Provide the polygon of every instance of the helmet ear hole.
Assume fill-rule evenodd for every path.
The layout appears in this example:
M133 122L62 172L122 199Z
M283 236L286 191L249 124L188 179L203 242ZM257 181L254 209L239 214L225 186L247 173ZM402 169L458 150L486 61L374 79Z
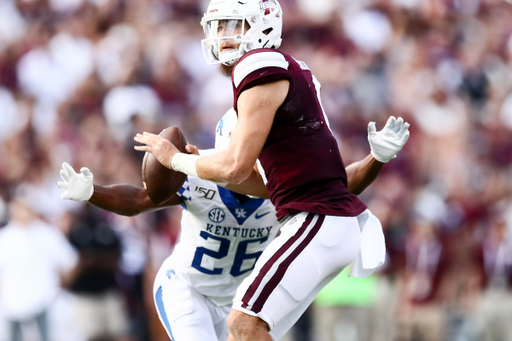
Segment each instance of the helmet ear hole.
M273 28L271 27L267 29L262 32L266 35L270 34L273 30Z

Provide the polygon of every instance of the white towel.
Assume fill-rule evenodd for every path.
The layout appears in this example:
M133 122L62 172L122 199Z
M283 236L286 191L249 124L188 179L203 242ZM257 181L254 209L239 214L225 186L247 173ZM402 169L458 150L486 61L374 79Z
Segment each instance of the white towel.
M356 277L368 277L379 267L384 264L385 260L386 250L385 241L381 223L369 210L366 210L357 217L361 231L361 244L360 251L357 258L354 262L349 276Z

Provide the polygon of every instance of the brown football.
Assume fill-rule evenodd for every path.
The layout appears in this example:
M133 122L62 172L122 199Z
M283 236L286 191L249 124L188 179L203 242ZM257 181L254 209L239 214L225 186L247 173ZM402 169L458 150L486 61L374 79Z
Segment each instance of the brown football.
M186 179L187 175L183 173L174 171L164 166L150 153L146 152L143 159L142 166L142 176L143 184L152 202L156 204L160 204L171 198L181 187ZM187 144L185 137L178 127L171 126L162 131L159 135L169 140L179 151L186 153L185 147Z

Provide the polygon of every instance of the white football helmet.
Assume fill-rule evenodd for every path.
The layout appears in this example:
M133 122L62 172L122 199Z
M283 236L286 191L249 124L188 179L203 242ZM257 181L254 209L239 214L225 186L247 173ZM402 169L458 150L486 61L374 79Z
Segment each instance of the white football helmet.
M233 65L246 52L260 48L277 48L281 45L282 25L282 10L277 0L211 0L206 12L201 21L206 36L201 42L206 60L211 65L216 64ZM240 44L238 48L220 51L221 44Z
M215 138L215 150L224 150L228 148L229 143L232 131L237 123L237 115L234 109L230 108L224 115L218 123L216 127Z

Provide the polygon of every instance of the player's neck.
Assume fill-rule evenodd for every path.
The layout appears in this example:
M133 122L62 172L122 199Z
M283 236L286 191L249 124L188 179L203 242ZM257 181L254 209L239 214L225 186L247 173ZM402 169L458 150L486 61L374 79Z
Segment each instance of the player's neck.
M227 66L223 64L219 64L219 70L221 73L223 75L227 77L231 77L234 66L235 65Z

